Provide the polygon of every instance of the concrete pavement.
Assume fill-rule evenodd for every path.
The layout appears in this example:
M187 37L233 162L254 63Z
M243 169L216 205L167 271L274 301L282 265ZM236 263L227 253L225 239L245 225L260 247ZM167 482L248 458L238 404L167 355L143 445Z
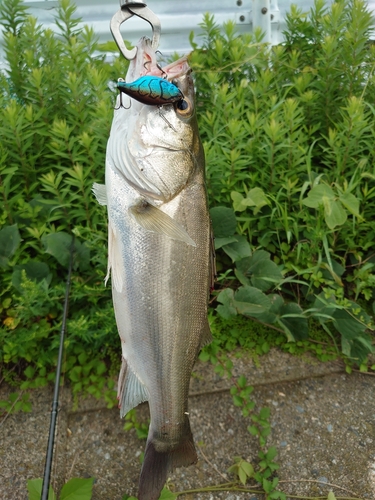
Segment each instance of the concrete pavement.
M322 363L308 356L293 356L274 349L255 363L249 356L233 357L235 375L245 375L249 383L255 387L252 397L258 410L263 406L270 406L272 431L267 444L276 446L278 450L280 489L288 495L311 497L324 496L332 489L337 497L375 500L375 377L358 373L347 375L341 362ZM71 477L95 477L93 500L121 500L125 493L135 495L140 469L139 458L144 449L145 441L140 441L133 430L125 432L117 408L108 410L103 403L90 398L80 402L75 409L68 388L62 388L52 483L57 490ZM229 390L231 383L215 374L211 365L198 362L192 379L189 408L194 439L199 444L197 465L176 470L169 480L177 492L223 482L236 455L256 464L259 447L256 440L247 430L250 420L242 417L240 410L233 405ZM53 389L48 388L31 392L32 412L11 414L0 423L0 500L24 500L28 499L26 485L27 479L42 477L43 473ZM219 493L195 493L179 497L183 499L261 500L264 496L250 493L223 492ZM145 403L138 408L138 419L147 422L148 408ZM11 388L2 385L0 389L0 399L4 399Z

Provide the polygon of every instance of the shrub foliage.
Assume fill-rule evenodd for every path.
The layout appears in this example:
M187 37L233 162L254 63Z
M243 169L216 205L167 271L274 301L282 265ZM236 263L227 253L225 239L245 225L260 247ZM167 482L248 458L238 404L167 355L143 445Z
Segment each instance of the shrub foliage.
M308 15L294 5L288 16L284 44L271 48L262 43L261 33L239 35L230 21L221 29L208 13L202 21L203 37L197 41L191 38L193 50L190 59L196 75L198 117L207 160L207 181L218 256L217 312L227 319L240 313L284 332L289 341L307 339L310 321L318 322L346 356L361 364L372 350L373 334L375 203L374 153L375 49L371 41L371 17L362 0L338 1L328 8L322 0L318 0ZM106 218L104 209L96 203L91 192L92 182L103 182L105 153L115 95L109 84L125 74L127 62L115 56L111 63L106 62L91 28L79 28L74 6L67 0L61 0L56 13L57 35L39 25L20 0L3 0L0 11L7 68L0 73L0 255L1 279L0 302L0 367L7 382L22 381L22 388L46 384L54 375L69 250L74 232L76 249L66 347L65 373L76 393L85 390L99 396L104 391L112 405L112 371L118 368L117 337L109 289L102 286L106 267Z
M110 290L103 286L106 263L106 215L94 199L91 191L92 181L103 182L106 144L111 124L114 95L107 84L125 72L126 63L118 59L110 65L96 52L97 40L91 28L77 29L80 19L74 15L75 8L66 0L60 2L55 18L60 32L56 35L51 30L42 28L27 12L20 0L7 0L1 4L0 17L4 30L4 46L8 68L0 75L0 181L1 203L0 220L1 314L2 319L0 360L7 379L12 382L25 368L25 361L29 364L22 388L43 384L53 377L57 354L65 285L72 234L75 233L75 265L68 322L69 338L66 343L65 371L77 392L83 389L98 395L106 386L110 391L114 381L101 376L109 370L103 361L117 349L117 335L111 304ZM7 373L6 366L17 367L13 372Z
M333 340L338 340L344 353L360 362L373 350L374 256L373 248L375 223L374 119L375 47L371 41L372 19L363 1L338 1L328 8L322 0L316 0L312 12L304 13L294 5L288 15L284 43L271 49L261 44L259 34L238 36L233 23L228 23L222 32L211 16L206 15L203 24L205 32L201 49L193 41L192 63L196 70L198 97L201 107L200 126L208 162L207 176L218 255L218 266L222 288L218 296L220 314L227 318L237 314L244 314L282 329L290 340L306 339L311 319L317 320Z

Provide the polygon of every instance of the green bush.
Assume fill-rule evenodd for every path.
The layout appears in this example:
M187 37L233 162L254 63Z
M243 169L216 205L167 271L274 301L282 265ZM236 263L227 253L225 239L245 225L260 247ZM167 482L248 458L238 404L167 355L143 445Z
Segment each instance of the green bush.
M288 341L306 342L311 324L318 324L330 342L341 342L342 353L360 364L373 349L373 312L375 273L375 256L372 251L375 229L374 113L375 81L375 50L370 40L371 18L362 1L338 1L328 8L319 0L308 16L292 6L284 44L271 48L262 43L261 33L239 35L230 21L221 30L207 13L202 24L204 34L198 45L191 37L194 50L189 58L196 76L198 117L207 160L207 180L218 258L217 312L227 319L242 313L285 334ZM37 24L20 0L4 0L0 7L7 67L0 75L0 274L0 368L5 379L26 389L47 383L54 375L70 245L75 233L76 253L71 292L64 372L75 392L86 391L98 396L105 392L109 404L113 404L113 377L118 368L120 353L109 288L102 286L106 268L106 210L97 204L91 192L92 182L103 182L106 144L109 135L115 94L108 84L126 73L127 62L116 56L110 64L104 60L94 33L88 28L79 29L74 7L66 0L61 0L56 14L59 36Z
M106 264L106 213L96 202L91 192L92 182L103 182L106 144L110 128L115 95L107 84L126 72L126 63L119 59L108 65L97 51L97 39L90 28L76 29L80 19L74 16L75 8L66 0L61 0L56 14L59 36L39 26L19 0L7 0L1 4L0 18L4 31L4 46L8 68L0 76L0 188L1 196L0 227L1 305L0 362L9 382L21 375L23 388L45 384L54 377L70 247L73 232L75 236L75 264L71 293L64 369L76 392L84 389L99 396L105 386L108 390L108 402L112 401L113 381L107 376L117 371L120 355L116 355L118 339L111 303L111 290L103 286ZM115 362L113 367L102 364L111 357ZM18 368L8 373L8 366ZM26 363L31 365L24 372Z
M373 324L375 257L373 252L375 221L374 119L375 47L370 40L372 18L362 1L338 1L328 8L322 0L316 0L314 7L307 15L294 5L288 16L284 43L271 49L261 44L259 34L238 36L233 23L226 23L223 34L210 15L206 15L202 24L204 35L201 49L192 41L195 49L191 57L197 80L200 127L207 158L207 177L218 256L218 269L223 290L218 295L218 312L226 318L241 313L283 330L290 340L301 340L308 336L310 319L318 320L334 341L338 331L342 352L361 363L373 349Z

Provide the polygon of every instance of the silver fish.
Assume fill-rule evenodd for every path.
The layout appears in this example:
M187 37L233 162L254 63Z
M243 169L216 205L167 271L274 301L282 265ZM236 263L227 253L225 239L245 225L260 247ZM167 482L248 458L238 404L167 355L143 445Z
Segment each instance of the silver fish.
M194 87L186 57L160 70L150 40L143 38L138 44L137 58L130 63L126 81L133 81L146 73L169 78L181 91L185 100L160 107L142 104L122 94L122 107L119 98L116 106L106 156L106 187L95 184L93 189L99 202L107 205L109 233L108 252L108 266L111 271L113 301L117 325L122 345L122 366L119 378L119 403L121 416L143 401L149 402L151 420L139 484L138 500L157 500L169 474L174 468L195 463L197 458L188 416L188 392L191 373L200 348L212 340L207 317L208 296L212 272L212 243L204 174L204 154L198 131L195 113Z

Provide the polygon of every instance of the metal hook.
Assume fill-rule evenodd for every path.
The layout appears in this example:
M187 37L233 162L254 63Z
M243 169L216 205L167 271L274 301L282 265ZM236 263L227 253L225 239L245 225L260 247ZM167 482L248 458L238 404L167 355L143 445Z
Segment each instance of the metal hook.
M110 29L114 39L120 51L126 59L131 60L136 57L137 47L129 50L126 47L120 32L120 25L128 19L135 15L147 21L151 25L153 33L152 46L156 51L159 43L161 32L161 26L159 18L149 9L143 1L120 0L121 9L112 17L110 24Z

